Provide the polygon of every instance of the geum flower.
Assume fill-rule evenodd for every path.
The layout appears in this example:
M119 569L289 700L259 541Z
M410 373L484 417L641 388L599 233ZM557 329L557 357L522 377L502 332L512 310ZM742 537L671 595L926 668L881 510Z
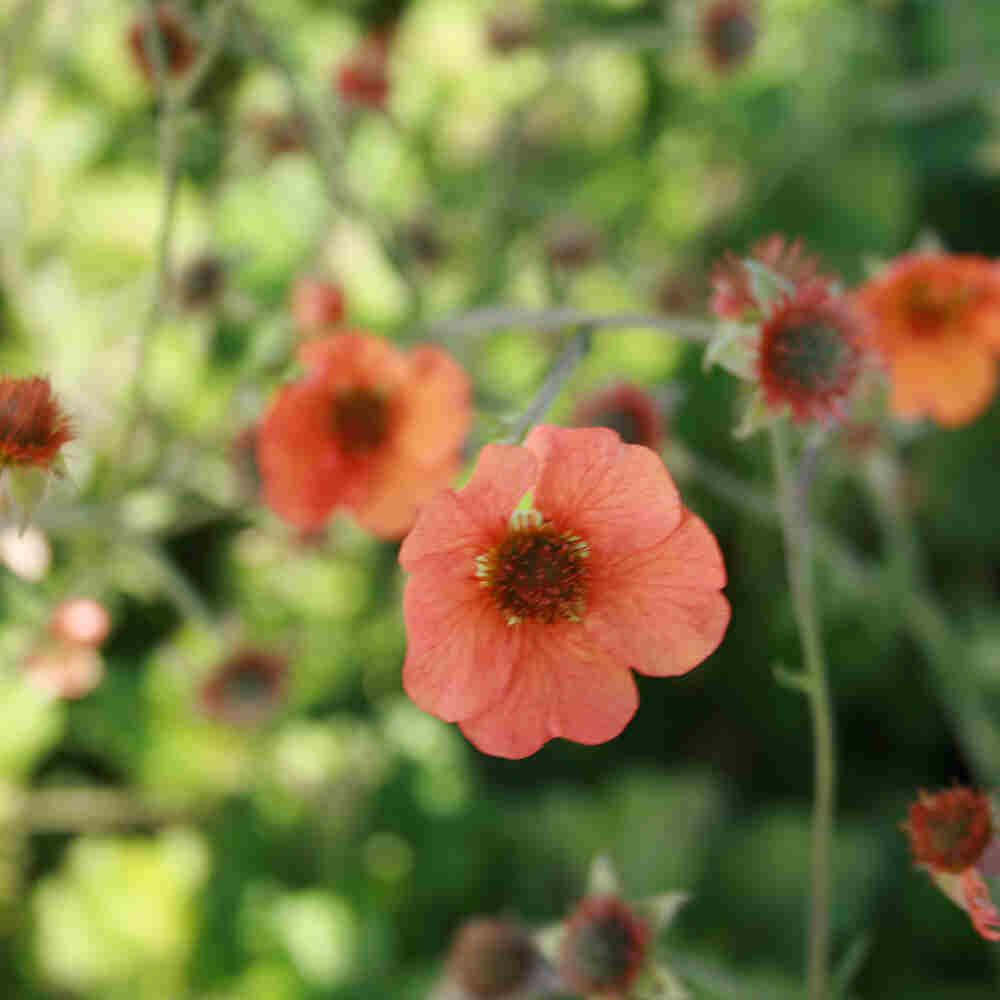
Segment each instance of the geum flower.
M988 796L965 787L956 787L934 794L921 792L918 800L910 807L908 821L902 826L909 836L914 861L926 869L940 889L968 914L977 932L987 940L1000 941L1000 915L991 900L988 887L983 877L1000 875L1000 841L994 828L991 803Z
M747 59L753 49L758 32L756 0L713 0L703 11L701 19L701 33L705 52L712 67L718 72L727 72Z
M402 683L418 706L446 721L456 721L480 751L511 758L526 757L556 736L592 745L617 737L636 711L639 699L631 670L660 677L687 673L717 648L728 624L731 609L722 593L726 574L718 544L701 520L685 508L660 458L647 448L624 444L616 433L602 428L570 429L542 426L533 429L524 446L486 445L469 484L462 491L445 490L425 505L400 551L400 562L410 574L404 598L408 645ZM520 506L530 492L531 508Z
M303 343L299 355L306 368L306 376L284 388L261 423L257 437L258 459L265 500L276 512L303 531L319 530L336 509L349 509L364 528L384 538L399 538L411 528L420 504L449 483L459 467L460 451L470 422L469 383L464 371L443 350L424 346L405 356L384 340L355 330Z
M996 358L1000 351L1000 265L976 255L909 254L899 258L858 290L857 304L869 320L874 344L888 365L891 382L890 406L897 415L914 418L926 415L951 428L970 422L986 409L996 389Z
M662 434L663 417L657 402L650 394L640 387L628 382L617 382L583 398L573 411L572 422L575 427L602 426L617 431L626 443L643 445L654 450L658 448Z

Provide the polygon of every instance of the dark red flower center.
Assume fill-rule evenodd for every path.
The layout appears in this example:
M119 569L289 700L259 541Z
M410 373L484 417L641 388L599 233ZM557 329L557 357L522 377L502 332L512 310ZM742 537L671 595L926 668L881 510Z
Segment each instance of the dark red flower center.
M788 326L781 330L773 344L769 361L770 374L788 389L809 392L821 391L838 382L851 353L842 330L821 320Z
M47 379L34 377L26 379L0 378L0 464L50 466L61 446L73 437L67 420L54 397Z
M561 533L536 511L516 512L512 520L508 536L498 546L476 559L476 574L483 586L490 589L497 606L509 624L534 623L580 622L586 610L589 546L577 536L565 532Z
M386 399L376 391L366 388L353 388L338 394L334 402L333 413L333 427L345 451L354 454L365 454L378 448L387 437L389 426L389 407Z
M245 703L254 703L269 697L275 686L276 675L268 666L255 659L238 664L225 678L225 696L234 701Z
M992 839L992 818L989 797L966 788L955 788L933 795L924 795L910 809L908 828L915 857L918 862L944 871L960 872L975 864Z
M626 990L634 979L645 958L648 935L646 924L635 916L626 905L614 898L598 898L584 901L570 922L563 948L563 975L576 990L582 992Z
M914 281L907 290L906 307L912 330L919 336L934 336L942 332L955 320L956 316L974 296L974 290L968 286L952 287L943 287L927 281Z

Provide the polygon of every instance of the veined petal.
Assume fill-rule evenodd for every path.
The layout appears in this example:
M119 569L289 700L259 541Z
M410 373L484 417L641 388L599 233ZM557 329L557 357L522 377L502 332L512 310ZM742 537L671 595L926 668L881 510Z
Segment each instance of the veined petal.
M483 448L470 482L460 491L446 490L431 498L423 507L415 525L403 543L399 558L404 570L413 571L421 560L431 556L465 551L473 557L483 553L504 536L510 516L524 495L534 484L537 460L528 450L519 447L490 444Z
M470 421L469 410L470 382L463 369L445 351L432 347L414 349L409 358L407 376L400 386L397 399L402 418L393 442L395 449L424 464L435 465L445 458L457 454L464 441Z
M540 465L533 506L560 529L569 530L584 539L601 558L640 550L659 543L678 527L683 509L678 492L660 457L645 447L624 444L615 432L602 428L567 429L544 425L535 428L527 438L525 445L538 456Z
M404 614L407 622L408 646L403 672L403 684L407 693L420 708L446 721L467 719L485 711L499 700L507 686L521 646L521 630L507 626L492 602L479 586L472 559L429 559L407 582L404 597Z
M620 734L638 708L638 694L631 672L592 642L583 628L576 624L554 625L522 625L509 630L523 633L521 650L509 684L500 701L479 715L461 722L462 731L482 752L518 760L535 752L551 738L561 737L589 745L605 742Z
M667 676L683 674L699 664L719 646L731 617L729 603L719 590L725 583L725 571L717 542L699 517L687 512L679 528L669 538L652 548L620 558L609 567L595 567L584 625L591 638L626 666L648 675Z

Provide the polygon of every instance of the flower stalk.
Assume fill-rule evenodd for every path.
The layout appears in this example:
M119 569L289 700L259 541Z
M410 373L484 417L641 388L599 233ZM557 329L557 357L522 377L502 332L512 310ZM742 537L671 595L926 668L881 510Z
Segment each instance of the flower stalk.
M804 676L796 677L796 684L808 697L813 723L814 751L814 797L812 830L810 915L807 948L807 995L810 1000L826 1000L828 980L833 816L836 769L832 707L827 678L819 621L815 604L804 496L793 473L784 421L771 426L771 439L779 509L785 545L786 562L796 622L799 630L804 664Z

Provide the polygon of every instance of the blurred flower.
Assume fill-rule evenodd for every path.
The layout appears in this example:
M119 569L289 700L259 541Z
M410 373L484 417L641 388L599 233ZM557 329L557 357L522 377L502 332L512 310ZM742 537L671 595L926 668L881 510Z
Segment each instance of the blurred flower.
M778 302L773 312L762 326L758 351L757 369L764 398L769 408L777 412L787 405L797 421L824 420L840 415L844 400L851 391L861 369L863 351L860 325L844 297L834 294L823 281L801 287Z
M600 245L600 238L594 229L583 223L576 221L569 221L558 224L546 241L546 253L552 265L569 270L579 269L590 263L597 255Z
M27 517L41 499L51 474L63 475L63 466L60 450L74 435L68 418L53 394L48 378L34 377L19 379L0 376L0 477L6 480L7 492Z
M163 3L155 8L156 23L163 54L164 68L169 76L179 75L189 68L194 61L200 46L181 16L172 5ZM150 54L157 40L149 35L150 22L146 11L142 11L134 19L129 30L128 41L137 65L151 82L156 80L156 74Z
M544 968L544 961L530 936L516 924L500 919L475 919L467 922L459 929L453 941L448 961L449 977L469 1000L500 1000L523 993L543 978L540 974Z
M994 830L991 801L988 796L964 787L955 787L932 795L924 792L910 808L908 822L902 825L909 835L914 861L925 868L942 891L968 913L977 932L990 941L1000 941L1000 914L993 904L983 875L1000 875L1000 842Z
M401 237L412 255L423 264L432 267L440 261L446 252L438 231L432 223L424 218L416 218L407 222L402 228Z
M646 960L650 936L648 924L634 913L625 903L613 896L597 896L583 899L567 922L562 948L560 972L564 981L575 992L582 994L621 995L629 990Z
M256 111L247 118L247 128L259 138L268 156L273 157L286 153L299 151L307 147L309 136L309 126L305 118L296 113L278 113L266 111Z
M889 366L892 385L891 408L902 417L916 417L926 414L949 428L968 423L986 410L996 388L996 357L1000 350L1000 265L975 255L910 254L899 258L858 290L857 303L870 320L874 341Z
M34 526L27 526L23 531L11 524L0 529L0 561L11 572L25 580L36 582L45 576L51 565L52 556L51 547L46 536Z
M285 694L287 684L288 666L284 658L255 648L247 647L237 651L216 668L200 688L199 699L203 712L218 721L241 725L255 724L262 721L271 715Z
M732 69L747 59L755 44L758 31L756 2L752 0L713 0L703 10L701 21L701 32L705 53L712 67L719 72L724 72Z
M266 502L281 516L303 530L319 529L337 508L349 509L364 528L385 538L399 538L409 530L422 503L448 484L459 468L460 450L470 423L469 378L449 355L434 347L421 347L405 356L384 340L359 331L351 331L304 343L299 354L307 369L306 377L284 388L261 423L258 432L258 457Z
M75 642L82 645L99 646L107 636L110 630L111 622L109 614L102 604L92 598L76 597L61 602L54 611L50 624L50 630L55 636L69 642Z
M222 258L212 253L203 253L191 260L180 273L177 283L177 292L181 305L189 310L215 302L224 286L226 274L226 265Z
M669 314L702 312L705 295L703 280L690 271L678 270L667 270L661 276L653 292L653 297L658 308Z
M492 51L502 54L506 54L520 47L534 43L538 34L538 25L535 19L525 11L509 10L500 10L488 15L487 22L486 37L488 46Z
M755 280L755 266L762 265L789 285L786 291L799 288L819 278L817 257L805 255L802 241L787 242L786 238L778 234L773 234L752 247L749 258L741 259L728 250L714 266L711 279L713 291L710 308L719 318L740 319L748 312L761 312L765 304L759 300L760 296Z
M295 282L292 292L292 312L297 326L305 335L314 336L329 332L342 321L345 311L345 301L343 289L339 285L319 278L303 277Z
M655 399L643 389L631 383L618 382L582 399L573 412L571 423L576 427L599 426L607 427L617 432L626 444L642 445L655 450L660 446L662 415Z
M632 669L661 677L689 672L719 646L729 620L723 561L715 539L700 519L685 509L663 461L647 448L625 444L612 430L540 427L533 430L522 447L486 445L469 484L462 491L444 490L426 504L400 551L400 562L410 574L403 604L409 642L402 683L418 706L444 720L459 722L465 735L482 751L515 759L530 755L555 736L593 745L617 737L639 706ZM518 507L531 490L532 508Z
M363 39L349 60L338 68L336 79L336 87L342 99L349 104L374 108L384 108L391 86L388 68L391 41L394 34L394 27L388 26L371 33Z

